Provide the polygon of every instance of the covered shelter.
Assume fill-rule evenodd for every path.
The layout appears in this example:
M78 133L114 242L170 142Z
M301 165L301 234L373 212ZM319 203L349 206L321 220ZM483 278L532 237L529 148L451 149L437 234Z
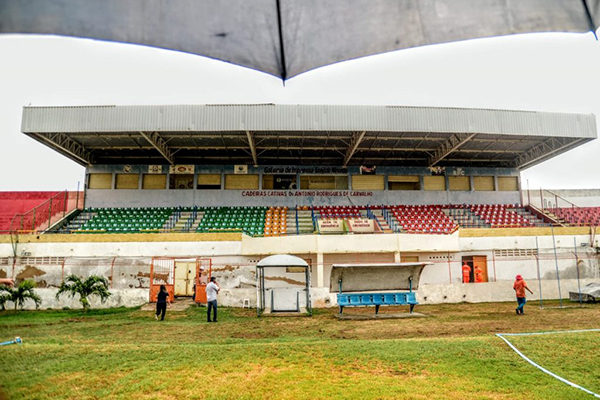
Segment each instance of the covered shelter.
M347 264L332 264L330 283L330 293L338 292L337 297L341 315L345 306L369 306L374 305L377 314L381 305L409 305L411 314L417 302L414 291L418 289L421 275L424 268L432 263L424 262L403 262L397 263Z
M24 107L21 130L25 134L84 166L130 164L226 164L263 166L282 165L320 165L342 167L369 165L384 166L504 168L525 169L595 139L597 132L595 115L521 111L427 107L253 104L249 105L88 106L66 107Z
M300 313L305 312L312 316L310 288L310 267L306 261L296 256L286 254L267 256L256 264L257 310L258 317L264 313Z

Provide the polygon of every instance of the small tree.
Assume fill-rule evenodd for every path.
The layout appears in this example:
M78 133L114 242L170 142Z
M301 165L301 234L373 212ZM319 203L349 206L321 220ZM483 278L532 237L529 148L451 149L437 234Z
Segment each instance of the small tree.
M36 283L31 280L25 280L16 287L12 288L8 286L0 286L0 291L5 292L0 294L0 305L4 311L5 307L5 303L8 301L12 301L14 305L15 311L18 308L23 308L25 302L29 299L34 300L37 309L42 302L39 295L35 294L34 289L36 287Z
M99 276L93 275L84 280L75 275L70 275L61 285L56 295L57 301L63 293L68 293L72 299L78 293L80 297L80 302L86 312L90 308L90 304L88 300L88 296L99 296L103 304L111 294L108 289L108 282L106 278Z

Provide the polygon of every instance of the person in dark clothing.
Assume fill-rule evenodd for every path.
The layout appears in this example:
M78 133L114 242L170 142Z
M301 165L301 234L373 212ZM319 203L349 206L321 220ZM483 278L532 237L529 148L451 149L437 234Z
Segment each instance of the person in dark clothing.
M155 317L156 320L158 320L160 314L162 313L161 319L159 320L163 321L166 313L167 305L168 303L170 306L169 294L166 289L165 285L161 285L159 292L157 295L157 307Z

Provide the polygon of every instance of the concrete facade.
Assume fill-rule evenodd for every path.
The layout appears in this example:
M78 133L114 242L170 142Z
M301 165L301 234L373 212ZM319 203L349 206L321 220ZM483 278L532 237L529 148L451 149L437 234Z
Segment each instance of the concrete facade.
M111 242L105 241L112 235L60 235L22 236L16 248L18 257L13 256L15 247L7 240L0 241L0 277L12 277L18 280L31 279L37 282L40 293L50 293L59 286L63 278L71 274L82 276L101 275L109 279L111 290L117 293L107 305L137 305L148 300L152 257L172 257L176 259L207 258L212 259L212 274L217 277L223 289L220 295L221 305L240 307L247 302L254 308L257 299L255 266L258 261L268 255L286 253L297 255L307 261L311 267L312 302L314 307L335 306L337 297L330 289L331 264L400 262L406 260L432 263L423 270L417 295L422 303L499 301L512 300L512 282L516 274L522 274L535 293L538 278L542 283L544 299L558 298L557 270L564 299L576 285L578 275L582 283L600 279L597 238L592 244L588 228L555 229L556 237L551 236L543 229L526 228L513 230L462 230L452 235L371 234L334 236L318 235L260 238L237 235L213 236L213 240L207 240L212 235L168 235L172 241L126 241L126 237L136 238L132 235L120 235ZM485 257L488 282L463 284L461 272L462 262L472 256ZM269 285L279 288L302 284L303 278L295 282L294 274L281 273L270 277ZM56 302L50 294L44 294L42 308L76 307L76 303L63 300ZM488 236L473 236L473 231L479 234Z

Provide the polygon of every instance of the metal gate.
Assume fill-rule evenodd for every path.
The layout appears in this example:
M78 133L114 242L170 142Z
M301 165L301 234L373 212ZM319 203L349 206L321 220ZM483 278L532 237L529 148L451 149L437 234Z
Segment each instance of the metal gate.
M151 262L150 279L150 302L156 302L158 293L161 285L165 285L168 292L170 301L174 301L174 282L175 258L153 257Z
M196 260L196 272L195 291L195 295L194 299L196 303L200 303L207 304L206 287L210 279L212 272L212 259L208 258L200 258Z
M195 263L194 292L193 298L196 303L206 303L207 301L205 288L210 279L212 271L212 259L208 258L187 258L165 257L153 257L152 260L150 274L150 302L156 302L158 293L161 285L165 285L168 292L170 301L174 301L175 295L175 272L177 263L184 264L179 267L181 267L187 263Z

